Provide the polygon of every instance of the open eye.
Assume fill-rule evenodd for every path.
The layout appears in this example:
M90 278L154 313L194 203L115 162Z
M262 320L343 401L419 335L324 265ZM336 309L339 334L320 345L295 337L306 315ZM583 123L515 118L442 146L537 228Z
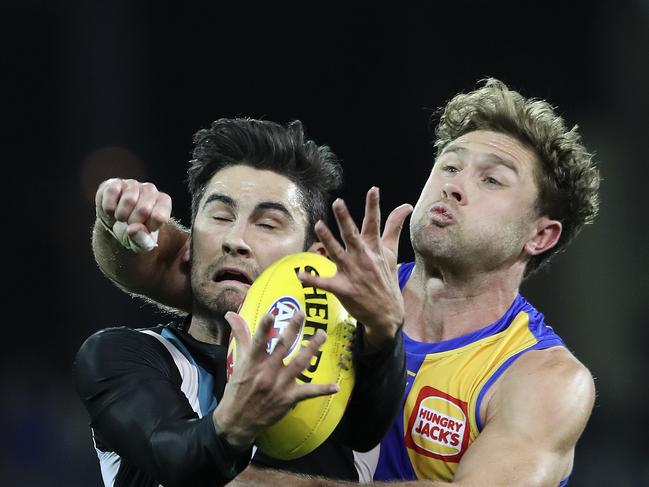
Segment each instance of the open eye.
M455 173L459 172L459 169L455 166L447 164L442 167L443 171L451 173Z

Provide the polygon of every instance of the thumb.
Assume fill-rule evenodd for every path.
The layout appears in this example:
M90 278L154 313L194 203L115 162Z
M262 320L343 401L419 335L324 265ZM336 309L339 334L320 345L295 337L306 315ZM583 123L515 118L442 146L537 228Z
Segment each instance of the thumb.
M139 250L133 250L136 252L147 252L158 246L158 236L159 232L158 230L150 231L146 225L142 223L132 223L126 228L129 239L132 243L131 247L135 246Z
M138 223L129 224L125 222L117 221L112 225L112 232L115 238L126 248L136 253L145 253L157 247L158 232L149 232L147 228L142 224Z
M248 353L251 346L251 337L250 330L245 320L238 314L228 310L224 317L230 326L232 334L235 338L237 347L240 352Z
M383 234L381 239L384 246L393 251L396 256L398 253L398 247L400 235L406 218L410 215L413 210L412 204L403 204L393 210L387 218Z

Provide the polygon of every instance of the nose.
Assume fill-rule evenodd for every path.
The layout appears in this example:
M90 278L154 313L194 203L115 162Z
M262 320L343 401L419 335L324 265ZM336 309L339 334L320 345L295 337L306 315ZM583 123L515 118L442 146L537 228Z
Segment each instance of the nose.
M466 203L466 197L463 191L460 186L451 182L446 182L442 188L442 196L445 198L452 198L456 200L460 204Z
M246 229L244 224L233 225L228 233L224 237L222 244L222 249L225 254L230 254L234 256L248 257L252 254L251 249L245 238L245 233Z

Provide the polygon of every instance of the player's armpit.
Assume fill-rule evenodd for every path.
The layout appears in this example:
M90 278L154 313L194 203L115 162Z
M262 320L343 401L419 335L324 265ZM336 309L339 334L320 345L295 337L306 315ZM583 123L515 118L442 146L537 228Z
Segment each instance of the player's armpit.
M96 262L103 273L119 287L127 292L147 299L165 307L190 312L192 303L189 270L189 232L176 221L170 220L159 228L158 247L146 253L135 253L121 245L98 220L95 225L93 232L92 246Z
M595 394L593 380L588 370L563 348L557 348L529 352L518 359L494 385L494 390L486 408L485 427L460 461L453 484L460 486L484 485L495 486L555 487L571 472L575 445L586 424L592 408Z

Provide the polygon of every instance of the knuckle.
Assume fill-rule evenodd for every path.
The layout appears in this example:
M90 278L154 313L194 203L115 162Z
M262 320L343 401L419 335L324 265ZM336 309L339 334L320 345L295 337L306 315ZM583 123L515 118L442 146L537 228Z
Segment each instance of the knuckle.
M122 197L120 201L120 205L124 208L132 208L136 205L137 201L136 197L135 197L131 195L126 195Z
M136 206L135 213L136 215L144 218L148 217L151 213L152 207L151 209L151 205L141 205L137 207Z
M168 217L165 212L159 209L155 208L151 213L151 217L150 218L156 222L161 223L165 223L168 219Z
M141 184L141 189L147 192L156 192L157 190L157 188L154 183L146 182Z

